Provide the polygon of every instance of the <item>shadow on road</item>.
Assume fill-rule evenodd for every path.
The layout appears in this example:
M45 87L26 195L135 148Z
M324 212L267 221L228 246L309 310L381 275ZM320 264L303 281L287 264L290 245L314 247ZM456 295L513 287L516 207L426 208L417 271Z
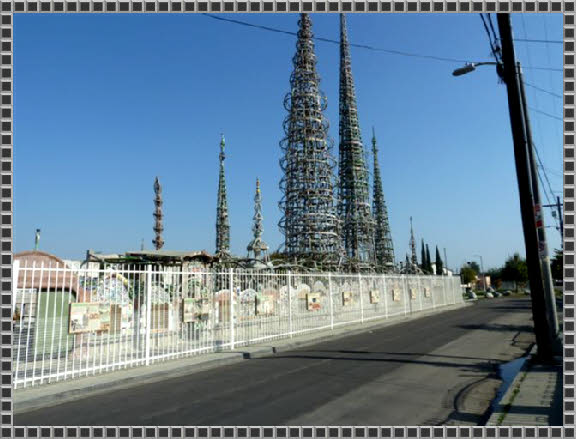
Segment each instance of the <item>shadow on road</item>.
M533 332L533 327L530 325L520 325L498 324L468 324L458 326L463 329L472 330L500 331L509 332Z
M378 362L392 364L399 364L403 365L412 364L437 367L445 367L456 368L462 371L474 371L493 372L498 362L491 360L478 359L482 362L470 364L451 362L433 361L429 361L422 359L396 358L390 358L395 354L377 353L369 353L372 357L368 358L365 356L350 356L338 355L340 352L334 352L332 356L327 353L323 355L319 352L311 352L308 354L302 354L276 355L267 357L258 358L252 361L258 361L262 360L269 361L290 359L307 360L340 360L364 362Z
M315 350L314 353L328 353L341 354L339 353L348 354L368 354L383 355L400 356L423 357L448 358L469 360L490 361L490 358L469 357L432 354L417 353L407 352L372 352L366 351L344 350L333 351L327 350ZM297 351L300 352L308 352L306 351Z

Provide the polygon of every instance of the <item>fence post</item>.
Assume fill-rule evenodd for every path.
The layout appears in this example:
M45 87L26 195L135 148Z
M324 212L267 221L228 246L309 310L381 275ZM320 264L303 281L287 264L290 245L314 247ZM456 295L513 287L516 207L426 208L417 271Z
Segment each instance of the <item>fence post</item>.
M288 298L289 318L289 335L291 339L293 336L293 329L292 312L291 283L291 272L292 271L288 270L287 277L288 282L287 289Z
M421 278L420 276L417 276L417 286L418 284L417 292L418 298L420 305L420 310L422 313L423 309L423 305L422 298L423 294L424 294L422 285Z
M20 260L13 260L12 279L12 316L14 315L17 299L18 281L20 265ZM23 315L23 310L20 310L20 314ZM22 297L24 297L24 292L22 292ZM24 284L23 289L27 288ZM23 299L22 302L23 304Z
M229 323L230 325L230 350L234 350L235 346L234 321L234 293L233 288L234 290L233 281L233 268L229 268L229 281L230 299L229 303L230 319Z
M151 314L152 292L152 266L148 264L146 272L146 325L145 332L146 330L145 348L145 358L146 366L150 364L151 338Z
M328 273L328 277L329 295L330 308L331 324L331 328L333 331L334 325L334 313L332 287L331 277L331 273Z
M401 277L404 293L405 301L404 310L404 314L406 317L407 313L407 309L408 301L412 300L411 299L409 291L408 292L406 277L405 275L401 275Z
M388 295L387 291L387 287L386 276L384 275L382 275L383 287L384 285L383 292L384 297L385 315L386 320L388 317L388 304L387 295Z
M364 315L363 304L362 291L361 278L361 274L359 273L358 272L359 291L360 299L361 317L361 323L365 322L364 321Z
M430 294L432 302L432 307L434 310L436 306L436 302L434 298L434 294L433 283L428 279L430 291Z

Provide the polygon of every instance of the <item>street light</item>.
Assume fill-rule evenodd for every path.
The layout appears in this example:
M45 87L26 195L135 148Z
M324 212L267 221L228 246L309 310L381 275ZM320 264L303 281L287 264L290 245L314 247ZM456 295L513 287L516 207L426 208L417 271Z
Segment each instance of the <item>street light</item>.
M495 65L499 67L500 63L494 62L475 62L473 63L466 63L464 67L459 68L453 71L453 76L459 76L475 71L476 67L483 65Z

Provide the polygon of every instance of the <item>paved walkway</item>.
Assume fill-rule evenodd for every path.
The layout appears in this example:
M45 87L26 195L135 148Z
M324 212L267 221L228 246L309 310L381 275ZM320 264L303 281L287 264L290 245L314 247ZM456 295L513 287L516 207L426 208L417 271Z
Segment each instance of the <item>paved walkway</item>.
M558 365L546 365L534 364L530 357L520 371L490 418L487 425L515 426L519 425L532 426L562 426L562 373L561 358Z

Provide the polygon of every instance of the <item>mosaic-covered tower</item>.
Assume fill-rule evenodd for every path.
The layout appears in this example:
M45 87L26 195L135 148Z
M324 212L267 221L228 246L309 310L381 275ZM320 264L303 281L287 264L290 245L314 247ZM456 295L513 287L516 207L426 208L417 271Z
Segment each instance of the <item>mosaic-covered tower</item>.
M259 178L256 181L256 194L254 199L255 203L254 224L252 229L254 236L252 240L247 247L249 257L251 253L255 259L260 259L262 255L264 260L267 260L268 245L262 240L263 228L262 223L261 194Z
M162 237L163 227L163 211L162 188L159 181L158 177L155 178L154 187L155 196L154 201L155 209L153 214L155 221L153 229L155 233L155 237L152 242L156 250L160 250L164 246L164 241Z
M310 19L308 14L301 14L295 55L292 60L294 68L290 80L291 90L285 97L284 105L289 113L284 122L285 137L280 143L283 153L280 163L283 173L280 185L283 196L279 206L283 215L279 225L285 237L284 246L284 253L290 260L298 259L301 263L327 267L336 263L341 255L338 225L338 218L334 204L334 160L331 154L331 142L328 136L328 123L323 113L326 107L326 99L319 89L320 80L316 70L316 60Z
M227 196L224 166L225 154L225 142L224 135L221 136L219 162L220 166L219 175L218 195L217 206L216 231L216 255L221 258L227 258L230 254L230 229L228 213Z
M351 265L360 268L374 264L374 219L371 212L369 193L368 169L365 159L365 153L360 131L354 83L351 70L350 50L347 33L345 15L340 13L340 75L339 98L339 161L338 212L342 225L342 239L346 255Z
M379 269L383 271L393 271L395 266L395 262L393 243L390 230L387 209L384 197L380 170L378 158L378 149L374 129L373 130L372 142L374 183L373 190L373 211L375 222L374 244L375 250L375 262Z

